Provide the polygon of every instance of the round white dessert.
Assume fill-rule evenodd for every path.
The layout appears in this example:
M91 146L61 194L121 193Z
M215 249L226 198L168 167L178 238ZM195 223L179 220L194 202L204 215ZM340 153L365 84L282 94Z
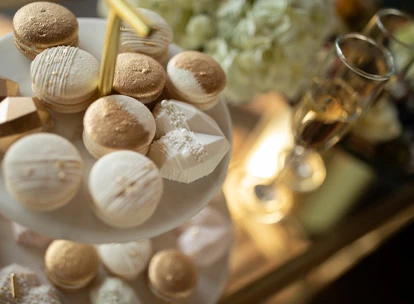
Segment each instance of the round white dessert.
M163 182L158 169L152 161L146 157L136 152L128 151L118 151L106 155L97 161L90 172L89 181L89 189L93 203L93 209L97 217L109 225L118 228L129 228L137 226L149 219L156 209L163 193Z

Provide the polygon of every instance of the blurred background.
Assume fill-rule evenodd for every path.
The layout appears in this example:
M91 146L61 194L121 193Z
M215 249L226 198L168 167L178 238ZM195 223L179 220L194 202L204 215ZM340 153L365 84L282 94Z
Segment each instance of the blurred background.
M233 158L224 190L234 221L236 240L231 259L231 276L221 303L312 303L316 304L335 303L414 303L413 219L414 215L414 155L413 134L414 108L413 77L398 82L395 90L390 91L383 106L376 109L374 117L368 117L363 129L375 130L370 133L351 132L340 144L322 154L326 167L326 181L315 191L304 193L290 192L278 208L277 219L265 220L254 216L254 212L247 212L239 192L244 186L241 176L254 173L266 178L273 176L280 170L279 157L283 150L292 145L291 118L292 106L297 102L306 86L305 80L314 67L309 61L317 61L324 58L327 48L338 34L351 31L360 31L380 7L394 7L414 14L414 0L341 0L295 1L273 0L284 8L270 12L275 15L280 14L290 25L286 31L280 23L263 24L270 32L281 31L272 50L295 54L294 58L282 58L278 63L274 57L268 62L259 62L254 53L246 51L242 45L252 43L255 37L246 35L245 40L228 42L224 32L229 25L221 26L220 20L211 17L219 1L183 1L179 0L135 1L131 2L159 10L173 25L178 43L185 47L205 51L215 57L225 68L229 78L229 87L226 93L233 120L234 134ZM79 17L104 17L106 12L102 4L95 0L62 0L57 2L69 8ZM33 1L19 0L0 0L0 37L12 31L12 16L20 6ZM259 75L247 63L274 65L276 73L264 71ZM242 97L236 94L244 85L244 80L252 84ZM205 32L210 22L218 24L214 32ZM240 32L237 36L243 38L244 32L237 26L233 29ZM225 41L227 49L225 53L220 47ZM233 65L226 65L231 56ZM257 84L251 75L261 80ZM313 35L312 41L306 40Z

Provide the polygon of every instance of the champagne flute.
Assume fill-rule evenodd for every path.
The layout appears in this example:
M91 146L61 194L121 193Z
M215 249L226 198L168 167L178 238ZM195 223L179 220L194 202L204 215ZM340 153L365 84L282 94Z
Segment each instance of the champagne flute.
M396 9L381 9L375 14L363 30L363 34L371 38L377 42L389 48L395 59L396 75L401 78L405 77L408 71L413 67L414 59L414 19L409 15Z
M326 59L319 69L310 86L294 110L293 119L294 149L286 156L285 165L277 177L269 184L254 186L254 192L261 201L277 200L278 188L283 184L296 191L311 191L320 186L325 177L325 169L323 161L318 152L331 148L347 133L351 124L360 116L364 109L368 108L381 92L389 78L394 74L395 69L392 55L384 46L361 34L353 33L339 36Z

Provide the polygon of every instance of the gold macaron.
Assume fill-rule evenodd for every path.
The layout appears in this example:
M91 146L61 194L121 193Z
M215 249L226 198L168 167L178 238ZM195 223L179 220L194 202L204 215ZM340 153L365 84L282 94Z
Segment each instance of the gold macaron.
M135 53L122 53L117 56L113 88L118 93L135 98L144 104L149 105L161 95L165 86L166 80L166 74L164 69L160 63L154 59L146 55Z
M141 103L135 99L127 96L119 95L110 95L101 98L94 102L87 110L84 117L84 124L83 139L85 146L92 156L98 159L103 156L109 153L121 150L131 150L145 155L148 151L151 144L154 138L156 128L155 121L150 111Z
M194 290L196 286L198 278L197 270L191 259L178 250L171 249L161 251L154 255L150 262L148 273L150 287L154 294L162 299L169 301L176 300L182 300L188 298Z
M17 48L22 54L32 60L41 52L48 48L61 45L74 46L78 46L78 23L76 17L71 11L60 5L48 2L35 2L26 5L17 11L13 19L14 41Z
M98 254L95 248L90 245L76 243L64 240L54 240L49 246L45 255L45 261L46 273L49 280L54 286L66 292L74 292L86 286L96 277L100 263Z

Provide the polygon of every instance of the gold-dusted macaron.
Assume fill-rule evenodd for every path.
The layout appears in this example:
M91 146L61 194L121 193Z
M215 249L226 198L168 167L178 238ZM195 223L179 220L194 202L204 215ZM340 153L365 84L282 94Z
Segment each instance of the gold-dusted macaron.
M127 96L119 95L109 95L101 98L94 102L87 110L84 117L84 124L83 139L85 146L91 155L97 159L109 153L121 150L131 150L145 155L148 151L151 143L155 135L156 126L155 121L150 111L141 103L135 99Z
M154 255L150 263L148 272L150 289L154 292L154 294L162 299L169 301L176 300L182 300L188 298L194 290L196 286L198 278L197 270L191 259L179 251L174 249L170 249L161 251Z
M186 51L178 54L171 59L167 66L167 80L165 93L168 98L186 102L202 110L207 110L213 107L219 101L219 95L226 86L226 76L222 68L214 59L207 55L196 51Z
M68 292L74 292L86 286L94 279L97 274L100 263L96 249L90 245L76 243L64 240L54 240L49 246L45 255L45 261L46 273L49 280L53 285L62 290Z
M18 10L13 19L14 41L17 48L21 53L30 59L34 59L39 53L48 48L61 45L78 46L78 23L74 14L63 6L48 2L35 2L27 5Z
M144 104L149 105L159 97L163 91L166 81L166 74L164 69L161 64L151 57L142 54L134 53L123 53L118 55L116 64L113 88L118 93L135 98Z

